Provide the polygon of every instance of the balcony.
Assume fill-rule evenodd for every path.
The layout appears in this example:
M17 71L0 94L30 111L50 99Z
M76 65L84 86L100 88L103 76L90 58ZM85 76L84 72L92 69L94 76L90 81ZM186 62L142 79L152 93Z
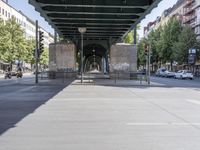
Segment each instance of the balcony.
M190 7L184 8L184 15L188 15L195 12L195 5L191 5Z
M185 6L183 7L188 7L189 6L195 2L195 0L187 0Z
M194 21L195 23L196 15L190 15L192 16L188 16L183 19L183 23L186 24L192 24Z
M195 27L200 26L200 20L193 22L189 25L193 28L197 28Z
M196 20L194 23L193 21L190 25L191 28L195 28L196 26Z

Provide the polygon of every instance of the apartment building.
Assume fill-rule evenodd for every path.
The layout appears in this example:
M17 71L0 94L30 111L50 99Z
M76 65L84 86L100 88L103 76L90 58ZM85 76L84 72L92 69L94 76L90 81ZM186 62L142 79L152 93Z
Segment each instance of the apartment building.
M148 26L144 28L144 35L145 37L149 34L151 30L159 28L160 26L164 26L169 20L170 18L175 17L179 20L181 21L179 22L183 22L184 11L185 1L187 0L179 0L173 7L165 10L164 11L160 17L159 15L155 21L151 22L147 25Z
M146 37L149 33L152 30L164 25L168 22L170 18L175 17L180 20L181 23L185 25L189 25L194 31L197 36L197 39L200 40L200 0L179 0L173 7L168 9L164 11L162 15L158 17L157 18L155 21L151 22L144 28L144 36Z
M186 0L184 6L184 16L183 23L187 25L191 26L197 36L197 39L200 40L200 0Z
M23 13L23 12L17 10L8 4L6 0L5 1L1 0L0 1L0 17L5 21L13 17L15 18L17 23L21 25L21 28L25 31L25 35L24 35L26 39L35 39L35 29L36 31L35 25L35 21L32 20L24 14ZM50 42L51 44L54 40L54 39L53 35L45 30L41 27L39 27L39 31L40 30L44 32L44 47L47 47L48 49Z

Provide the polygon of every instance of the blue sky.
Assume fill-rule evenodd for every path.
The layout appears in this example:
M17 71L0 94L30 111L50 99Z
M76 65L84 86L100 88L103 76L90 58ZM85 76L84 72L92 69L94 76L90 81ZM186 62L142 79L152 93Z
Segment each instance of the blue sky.
M29 4L28 5L28 0L23 0L25 1L19 0L8 0L10 5L17 9L18 10L20 10L30 18L33 20L37 20L36 19L39 21L39 25L45 29L49 32L53 33L53 30L48 24L42 17L40 17L39 13L34 10L34 7ZM137 32L139 32L140 38L143 34L143 27L147 25L148 22L153 21L157 18L156 17L161 15L164 10L174 5L177 1L178 0L162 0L162 1L157 8L154 9L151 13L152 14L147 15L145 19L141 22L141 29Z

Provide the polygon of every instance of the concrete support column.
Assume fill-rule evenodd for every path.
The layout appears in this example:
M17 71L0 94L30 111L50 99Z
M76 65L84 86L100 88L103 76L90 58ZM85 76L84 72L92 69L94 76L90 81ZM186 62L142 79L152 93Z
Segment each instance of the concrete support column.
M54 43L57 43L57 33L54 29Z
M132 43L136 45L137 43L137 25L134 29L133 35L134 33L133 37L134 35L134 43Z
M111 74L113 72L123 73L128 75L128 73L136 72L137 70L137 58L136 45L122 44L115 44L117 45L112 45L110 55L110 70Z
M76 71L76 46L72 43L63 42L59 43L54 43L50 44L49 49L49 71L56 72L63 72Z

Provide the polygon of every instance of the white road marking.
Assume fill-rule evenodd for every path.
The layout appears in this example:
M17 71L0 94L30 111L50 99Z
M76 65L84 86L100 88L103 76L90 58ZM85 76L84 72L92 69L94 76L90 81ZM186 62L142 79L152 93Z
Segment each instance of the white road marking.
M125 125L134 126L157 126L170 125L167 123L128 123Z
M200 126L200 123L185 123L171 122L172 123L168 122L170 123L126 123L126 125L131 126L170 126L168 125L177 126L192 126L190 125Z
M200 101L196 100L186 100L191 103L200 105Z

